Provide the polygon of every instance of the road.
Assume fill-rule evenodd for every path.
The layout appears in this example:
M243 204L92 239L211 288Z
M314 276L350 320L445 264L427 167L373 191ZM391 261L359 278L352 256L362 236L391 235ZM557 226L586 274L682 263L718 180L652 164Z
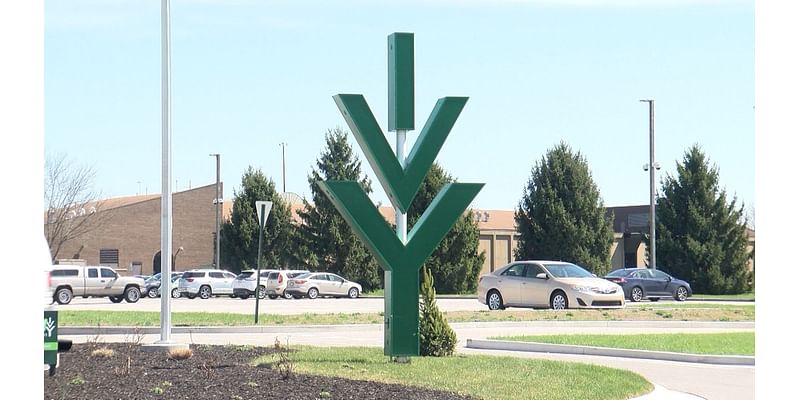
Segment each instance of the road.
M356 299L343 298L333 299L328 298L311 300L306 298L289 300L279 298L274 300L264 299L259 301L259 313L284 315L314 313L378 313L384 311L384 298L363 297ZM173 312L215 312L245 314L253 314L255 309L255 298L245 300L226 297L216 297L205 300L197 298L193 299L183 298L171 299L171 308ZM161 308L161 299L143 298L136 303L128 303L124 302L115 304L106 298L90 298L86 299L77 297L71 303L66 305L55 304L57 310L140 311L148 311L159 312ZM488 309L475 298L454 298L444 297L437 299L437 305L441 311L481 311ZM728 304L744 304L739 302L708 301L691 303ZM654 303L646 302L640 303L628 303L629 307L647 306ZM674 301L664 300L656 304L680 304Z

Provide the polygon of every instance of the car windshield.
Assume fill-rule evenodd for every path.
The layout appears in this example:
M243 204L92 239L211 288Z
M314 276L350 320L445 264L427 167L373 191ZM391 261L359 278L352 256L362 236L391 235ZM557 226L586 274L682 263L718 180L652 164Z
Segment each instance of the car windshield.
M628 270L624 269L620 269L613 271L606 276L610 276L617 277L622 276L627 276L629 272Z
M562 278L582 278L593 277L593 275L588 271L576 265L572 264L567 264L562 263L558 264L544 264L545 268L555 277Z
M246 279L250 277L254 274L254 271L243 271L245 272L241 272L236 278L238 280L242 280Z
M311 274L312 273L310 273L305 273L298 275L293 278L302 279L308 278Z

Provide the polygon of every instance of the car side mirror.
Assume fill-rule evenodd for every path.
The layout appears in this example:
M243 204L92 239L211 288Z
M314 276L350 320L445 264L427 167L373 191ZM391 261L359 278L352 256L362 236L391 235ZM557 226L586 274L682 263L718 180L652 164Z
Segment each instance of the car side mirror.
M542 279L547 280L548 278L546 274L546 273L541 272L543 273L538 273L536 276L537 279Z

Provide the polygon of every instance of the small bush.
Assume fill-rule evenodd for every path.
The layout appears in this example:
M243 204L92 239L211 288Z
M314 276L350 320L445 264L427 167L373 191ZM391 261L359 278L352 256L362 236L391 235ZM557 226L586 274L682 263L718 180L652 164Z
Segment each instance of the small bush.
M106 347L96 349L92 351L91 356L94 357L99 357L108 358L112 357L115 353L114 350Z
M420 354L423 356L451 356L454 352L457 341L457 337L455 333L444 318L437 306L435 300L435 289L433 285L433 279L431 273L425 266L422 272L423 276L421 289L422 299L420 303L420 321L419 332Z
M79 375L75 377L70 381L70 384L75 385L81 385L85 383L87 383L86 382L82 376Z
M177 348L175 349L171 349L168 353L168 358L174 360L184 360L189 358L194 354L190 348Z

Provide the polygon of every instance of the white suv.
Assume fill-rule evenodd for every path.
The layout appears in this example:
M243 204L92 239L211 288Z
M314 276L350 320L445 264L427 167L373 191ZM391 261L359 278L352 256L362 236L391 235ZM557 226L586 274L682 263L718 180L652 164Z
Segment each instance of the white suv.
M294 296L285 292L288 280L302 274L309 273L307 270L281 270L279 271L275 271L269 274L266 284L266 293L270 299L275 299L280 296L291 300Z
M267 278L271 273L277 271L273 269L264 269L260 271L260 282L258 282L258 275L256 274L257 270L244 270L236 277L233 283L233 295L242 299L246 299L255 294L257 283L261 283L258 289L258 298L262 299L266 297L266 291L265 286L267 282Z
M233 297L233 282L236 277L236 275L228 271L217 269L196 269L185 271L178 282L178 291L182 297L186 297L192 299L198 296L203 299L207 299L214 295L228 295Z

